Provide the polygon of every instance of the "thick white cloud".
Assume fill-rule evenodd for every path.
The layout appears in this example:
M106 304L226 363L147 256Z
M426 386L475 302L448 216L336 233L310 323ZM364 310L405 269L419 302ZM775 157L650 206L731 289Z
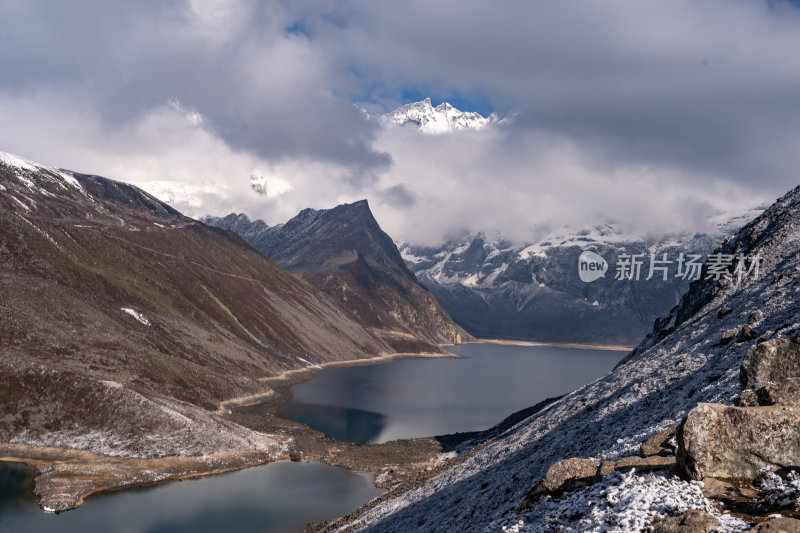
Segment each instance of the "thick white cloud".
M610 218L654 232L699 227L708 213L772 199L794 185L800 161L800 64L792 59L800 44L800 14L792 4L754 0L594 0L529 2L416 1L390 3L356 0L329 2L259 2L243 0L194 0L184 3L79 1L64 3L19 0L0 4L0 148L41 162L111 176L172 196L176 205L194 215L242 211L275 224L305 207L327 207L367 196L379 220L394 238L431 242L463 230L497 230L526 241L546 226L579 225ZM407 93L470 97L517 116L509 127L430 138L408 129L387 129L365 118L352 102L377 110L399 106ZM258 195L250 186L254 175L267 194Z

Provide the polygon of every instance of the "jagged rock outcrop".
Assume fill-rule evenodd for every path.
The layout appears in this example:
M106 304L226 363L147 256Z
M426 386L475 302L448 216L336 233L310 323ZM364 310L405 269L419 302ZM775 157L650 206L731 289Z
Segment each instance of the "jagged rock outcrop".
M545 495L556 496L597 483L605 476L614 472L673 472L676 464L675 454L671 451L672 446L669 442L675 435L676 427L671 427L655 435L642 444L641 455L623 457L613 461L600 461L590 458L570 458L559 461L549 467L543 479L530 490L522 507L528 506Z
M205 217L206 223L236 232L260 251L286 269L322 289L355 319L365 325L384 332L386 340L394 345L397 351L407 351L422 343L460 343L471 338L462 328L455 324L429 291L420 285L413 273L408 269L392 239L382 230L373 215L366 200L322 210L306 209L284 224L269 227L260 220L252 222L244 215L230 215L223 218Z

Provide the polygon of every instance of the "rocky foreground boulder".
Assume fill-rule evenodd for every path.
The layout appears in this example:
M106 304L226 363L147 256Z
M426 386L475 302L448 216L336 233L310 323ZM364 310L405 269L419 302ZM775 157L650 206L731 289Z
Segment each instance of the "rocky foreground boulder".
M777 517L762 523L753 528L754 533L800 533L800 520L783 517Z
M656 522L653 526L653 533L709 533L716 530L720 525L718 520L710 514L700 510L693 510L681 515L672 517Z
M703 402L690 412L678 431L679 449L679 467L687 478L699 480L710 477L755 479L760 472L800 466L800 367L800 335L756 344L747 351L740 368L740 379L743 392L736 401L737 407Z
M749 407L735 407L703 403L690 412L680 432L680 465L683 472L689 479L702 480L708 477L754 479L763 469L776 470L800 465L800 408L787 406Z

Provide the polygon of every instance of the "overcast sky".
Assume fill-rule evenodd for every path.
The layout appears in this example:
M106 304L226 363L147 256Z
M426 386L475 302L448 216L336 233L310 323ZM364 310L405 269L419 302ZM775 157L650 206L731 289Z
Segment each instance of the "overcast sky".
M5 0L0 3L0 148L38 162L132 182L166 197L193 216L241 211L272 224L285 220L305 207L322 208L367 197L379 221L395 239L431 243L460 231L501 231L517 240L529 240L544 226L592 224L608 218L652 232L701 228L709 214L772 200L797 184L800 165L800 9L787 2L759 0L406 1L402 2L301 0L280 2L224 0L114 2ZM438 136L383 126L361 112L380 113L425 96L465 109L515 115L507 126ZM249 186L255 175L267 192L260 196Z

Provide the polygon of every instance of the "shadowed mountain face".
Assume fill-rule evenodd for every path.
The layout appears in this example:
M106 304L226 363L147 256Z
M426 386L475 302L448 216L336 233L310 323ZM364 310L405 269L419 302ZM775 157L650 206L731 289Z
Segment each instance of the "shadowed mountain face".
M258 379L316 363L368 357L397 350L391 344L360 324L322 291L288 273L232 233L193 221L134 187L99 177L56 171L0 153L0 355L0 440L76 448L129 455L204 453L235 448L255 442L253 434L212 414L222 400L267 390Z
M206 218L206 223L235 231L284 268L299 275L332 296L360 322L375 328L395 331L398 338L413 337L429 342L460 342L466 339L466 334L456 326L430 293L418 283L415 277L408 269L392 240L380 227L370 211L367 200L324 210L305 209L285 224L268 227L261 221L250 222L246 216L233 214L223 218Z

